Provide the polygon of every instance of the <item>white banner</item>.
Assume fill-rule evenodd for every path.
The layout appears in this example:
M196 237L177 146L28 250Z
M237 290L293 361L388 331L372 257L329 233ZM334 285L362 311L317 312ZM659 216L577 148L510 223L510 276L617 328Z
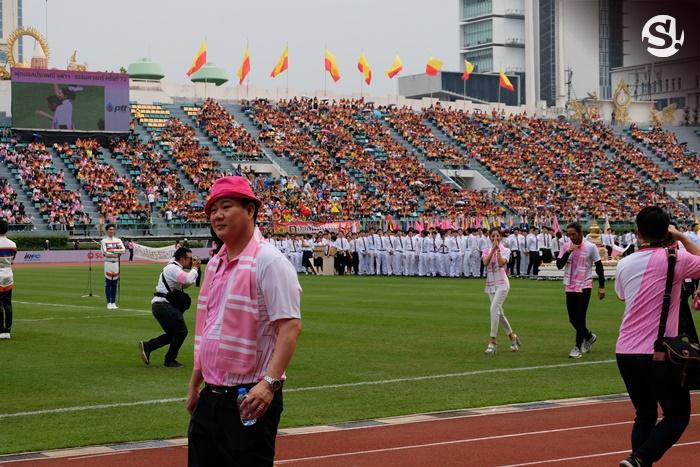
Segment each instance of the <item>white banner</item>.
M168 261L172 259L176 250L174 245L158 248L149 247L134 242L134 258L152 261Z

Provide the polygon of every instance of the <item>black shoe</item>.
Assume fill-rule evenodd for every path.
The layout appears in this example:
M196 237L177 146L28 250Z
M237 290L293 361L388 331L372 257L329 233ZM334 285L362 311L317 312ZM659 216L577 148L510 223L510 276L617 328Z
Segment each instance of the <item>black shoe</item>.
M622 467L643 467L647 464L642 463L642 461L633 454L632 454L625 459L621 461L620 460L619 466Z
M185 366L176 360L172 360L174 361L166 362L164 363L164 367L173 368L182 368Z
M139 344L140 355L142 360L146 365L150 365L150 350L148 350L148 347L146 342L140 341Z

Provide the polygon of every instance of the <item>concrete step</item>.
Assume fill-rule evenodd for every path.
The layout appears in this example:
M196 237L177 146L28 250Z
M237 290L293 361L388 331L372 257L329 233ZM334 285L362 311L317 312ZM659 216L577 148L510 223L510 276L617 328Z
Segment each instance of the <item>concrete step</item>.
M4 160L0 164L0 178L7 179L10 185L15 191L17 194L17 200L25 205L25 213L33 217L33 224L38 228L49 225L42 219L40 211L35 208L30 196L18 180L11 173Z
M628 143L632 145L639 150L651 160L655 164L665 170L676 173L678 174L678 179L671 183L664 185L667 191L700 191L700 186L692 179L685 174L677 173L668 161L658 156L650 149L627 134L622 127L615 126L613 127L614 133Z
M664 127L664 130L673 131L676 135L679 143L686 143L689 150L698 154L700 154L700 136L695 133L696 130L700 130L700 126L677 126L675 127Z
M224 107L234 118L238 122L247 130L260 146L263 150L263 152L268 160L279 167L281 171L285 173L289 176L295 176L300 180L302 177L302 172L300 168L296 166L292 160L286 157L277 155L259 139L259 135L260 131L250 116L246 114L240 104L222 104Z
M52 158L53 165L59 170L63 169L66 188L67 190L79 193L80 198L85 210L92 218L96 222L100 215L100 211L99 208L82 188L73 171L69 169L56 152L51 146L48 151Z
M181 104L172 104L162 105L162 107L170 111L173 117L178 119L185 124L191 127L195 130L195 135L199 142L200 146L207 147L209 151L209 155L220 164L222 171L227 172L232 171L235 167L231 160L227 159L217 146L196 124L184 111Z
M475 170L483 176L499 190L502 191L508 189L504 182L486 167L486 166L476 159L469 159L469 168ZM463 147L458 143L451 138L431 120L424 119L425 124L438 139L462 152L464 152L468 149Z
M459 184L454 180L441 171L445 169L443 164L437 161L430 160L423 155L422 151L415 147L391 126L389 122L382 118L380 119L382 123L388 130L392 138L398 142L410 152L415 154L423 165L429 170L441 177L442 181L451 185L456 188L460 188Z

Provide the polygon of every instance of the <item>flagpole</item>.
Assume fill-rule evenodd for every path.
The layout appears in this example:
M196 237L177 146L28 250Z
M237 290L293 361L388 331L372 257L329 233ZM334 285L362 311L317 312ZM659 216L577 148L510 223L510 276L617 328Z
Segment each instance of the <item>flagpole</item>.
M323 48L325 49L324 52L324 98L327 98L327 75L328 73L326 69L325 68L325 64L327 49L327 45Z
M463 80L463 113L466 109L466 80Z
M249 73L248 73L246 81L246 100L249 100L249 86L250 78ZM249 46L249 42L250 41L246 40L246 51L248 55L248 58L249 66L250 68L250 63Z

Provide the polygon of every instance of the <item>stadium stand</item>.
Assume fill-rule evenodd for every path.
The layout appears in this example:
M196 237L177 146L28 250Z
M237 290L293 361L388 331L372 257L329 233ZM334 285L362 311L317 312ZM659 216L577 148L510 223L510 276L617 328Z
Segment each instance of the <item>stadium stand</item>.
M23 187L46 223L53 230L72 229L76 227L86 227L92 223L92 219L85 210L78 193L66 189L64 172L57 170L52 163L52 159L45 145L40 143L25 144L21 143L10 147L3 146L0 155Z
M443 109L438 106L426 109L425 115L499 177L509 188L503 195L511 209L526 218L559 216L568 219L603 217L627 221L645 204L656 203L669 209L675 216L688 217L688 209L666 195L662 187L651 182L634 170L627 167L619 158L608 156L600 144L601 134L594 138L579 130L570 123L562 120L544 120L521 114L508 117L494 111L490 113L466 113Z
M463 216L516 216L521 221L536 218L584 219L594 217L626 221L642 204L659 203L681 219L690 217L689 208L665 194L667 188L700 183L700 156L678 142L675 133L658 128L642 130L633 124L624 134L598 121L575 125L564 120L539 119L523 114L507 116L494 111L474 113L443 109L439 105L417 112L409 108L375 107L361 99L326 100L296 98L274 102L264 100L244 101L234 111L211 99L195 104L131 104L135 130L129 139L112 141L108 150L93 140L82 140L73 145L56 143L51 150L40 143L16 144L7 128L0 132L0 152L13 183L0 182L0 210L13 223L60 230L93 225L95 215L119 222L123 228L136 228L156 216L170 228L186 225L206 225L201 206L212 181L224 174L245 174L266 204L258 215L262 224L274 220L378 220L389 216L412 219L427 215L453 219ZM469 167L496 181L496 191L481 192L460 188L441 170ZM241 168L240 161L266 162L268 157L291 162L300 175L276 177ZM11 184L24 190L40 218L32 219ZM66 188L66 178L75 176L81 186L78 191ZM53 149L59 158L51 160Z
M251 161L260 160L263 156L262 150L253 138L239 122L218 103L212 99L208 99L200 106L182 106L185 113L193 119L202 130L217 146L227 158L236 161Z
M63 161L77 178L83 189L100 209L100 213L110 222L117 222L121 225L128 227L132 225L142 224L147 220L148 210L147 206L140 204L137 198L138 192L129 179L119 175L113 167L104 161L100 147L95 140L82 140L78 139L74 145L64 144L54 144L54 148Z
M691 151L687 150L685 144L679 144L675 134L656 127L645 131L638 128L637 124L632 124L627 131L630 136L651 150L655 154L662 159L668 161L676 172L684 174L692 178L696 183L700 183L700 155Z

